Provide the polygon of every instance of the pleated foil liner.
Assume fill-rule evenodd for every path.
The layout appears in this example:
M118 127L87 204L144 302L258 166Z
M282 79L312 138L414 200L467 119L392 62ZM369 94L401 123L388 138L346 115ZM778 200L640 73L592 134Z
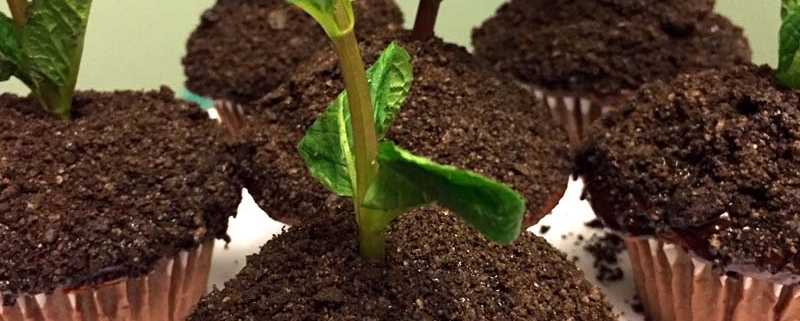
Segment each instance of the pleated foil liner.
M571 145L576 148L585 136L591 124L596 120L609 111L612 107L599 104L590 98L582 97L579 95L571 95L561 94L534 87L527 87L539 99L545 101L550 109L551 114L554 120L558 124L563 125L568 134Z
M0 321L173 321L184 320L205 292L210 268L214 244L213 239L204 243L194 250L181 252L175 257L162 259L156 263L153 271L147 275L137 278L123 278L90 287L71 289L58 288L51 294L19 295L16 304L12 306L3 306L0 315Z
M632 264L637 291L646 313L654 321L800 321L800 288L796 285L782 285L763 279L744 276L735 278L722 275L714 271L712 265L696 259L680 247L654 238L645 239L626 237L625 242Z

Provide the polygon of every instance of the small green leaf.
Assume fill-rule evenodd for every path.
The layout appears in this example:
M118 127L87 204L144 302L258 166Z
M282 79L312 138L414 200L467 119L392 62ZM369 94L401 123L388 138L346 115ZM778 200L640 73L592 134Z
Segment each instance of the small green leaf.
M368 71L368 75L372 105L377 107L373 108L375 120L376 132L379 140L383 139L386 133L400 111L401 107L409 92L413 81L413 67L411 63L411 58L407 51L392 42L384 51L378 60Z
M781 18L784 19L788 16L794 13L800 6L800 1L796 0L782 0L781 14Z
M416 156L399 148L389 141L379 145L378 163L380 167L377 177L365 196L364 207L389 212L405 211L435 201L450 209L479 231L491 241L502 244L509 244L518 237L525 209L524 200L509 187L474 173L460 170L454 167L436 164L430 160Z
M13 75L17 73L20 65L20 49L18 32L14 22L11 18L0 12L0 81L6 81Z
M350 113L346 94L342 93L338 97L315 122L309 129L303 139L298 146L299 151L306 164L312 176L316 178L333 192L340 196L353 196L353 183L355 179L355 165L353 156L352 135L352 127L350 123Z
M347 92L342 92L309 129L298 147L300 153L312 175L338 196L352 196L355 173L353 138ZM409 91L413 78L413 71L409 55L402 47L391 44L381 55L376 63L368 69L367 74L369 81L376 129L379 139L383 137L398 113Z
M301 8L315 19L323 28L328 36L332 38L339 36L348 30L352 29L354 25L354 16L352 8L351 0L284 0L287 2ZM337 17L335 13L337 4L342 6L347 17ZM336 20L347 19L344 26Z
M780 29L779 60L779 65L776 74L778 79L785 85L792 88L800 89L800 12L794 11L785 18Z

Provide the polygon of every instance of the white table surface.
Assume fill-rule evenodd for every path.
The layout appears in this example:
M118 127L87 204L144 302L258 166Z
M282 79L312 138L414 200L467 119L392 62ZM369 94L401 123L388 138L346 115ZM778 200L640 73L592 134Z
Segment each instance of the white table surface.
M586 227L584 223L592 220L594 215L587 202L579 200L582 185L580 181L570 182L568 190L552 214L542 220L539 224L550 226L550 230L542 236L554 246L567 253L568 257L578 257L577 265L586 272L588 279L605 291L608 299L621 315L620 321L643 321L643 317L630 309L634 294L634 287L627 257L624 253L620 255L620 265L626 274L623 280L607 284L598 283L594 277L595 271L592 266L593 257L582 248L585 243L575 245L577 235L583 235L587 241L592 234L601 233L597 230ZM212 265L209 286L223 287L224 282L234 276L245 265L245 256L257 252L261 246L274 235L281 233L283 225L270 219L263 211L258 208L249 194L245 190L242 204L240 205L237 217L230 220L229 233L232 240L226 247L224 242L217 242ZM532 227L529 231L538 234L540 225ZM565 240L561 235L569 235Z

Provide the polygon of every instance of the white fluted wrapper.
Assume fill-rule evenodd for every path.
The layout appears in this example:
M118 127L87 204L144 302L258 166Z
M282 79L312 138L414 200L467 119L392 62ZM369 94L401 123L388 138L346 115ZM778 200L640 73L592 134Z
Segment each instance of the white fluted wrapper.
M146 276L113 280L96 286L74 289L57 288L53 293L32 295L26 294L19 295L16 304L12 306L3 306L0 312L0 321L99 321L103 320L116 321L183 321L205 292L209 273L214 245L214 240L210 240L191 251L185 251L172 258L164 258L157 262L153 271Z
M746 276L735 278L724 276L713 270L712 265L694 258L680 247L654 238L645 239L630 237L626 237L625 242L632 264L637 291L647 314L655 321L800 321L800 286L775 283L765 278L757 278Z

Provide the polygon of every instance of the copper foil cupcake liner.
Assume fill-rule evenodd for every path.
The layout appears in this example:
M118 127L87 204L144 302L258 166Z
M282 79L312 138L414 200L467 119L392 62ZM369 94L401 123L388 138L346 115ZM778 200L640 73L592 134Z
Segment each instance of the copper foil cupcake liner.
M93 286L75 289L57 288L52 294L19 295L14 306L3 306L0 312L0 321L172 321L184 320L205 292L209 273L214 245L213 239L190 251L181 252L175 257L162 259L157 262L152 272L145 276L134 278L121 278Z
M569 137L572 148L577 147L585 136L590 127L593 122L609 111L611 107L597 102L596 100L576 94L566 94L549 91L534 87L527 86L530 91L539 99L545 101L549 108L552 116L556 124L563 125Z
M626 237L625 242L632 264L637 291L647 314L655 321L800 321L800 289L796 284L786 285L773 282L765 278L743 276L734 278L725 276L714 270L712 265L697 259L678 246L653 238L644 239L631 237Z

